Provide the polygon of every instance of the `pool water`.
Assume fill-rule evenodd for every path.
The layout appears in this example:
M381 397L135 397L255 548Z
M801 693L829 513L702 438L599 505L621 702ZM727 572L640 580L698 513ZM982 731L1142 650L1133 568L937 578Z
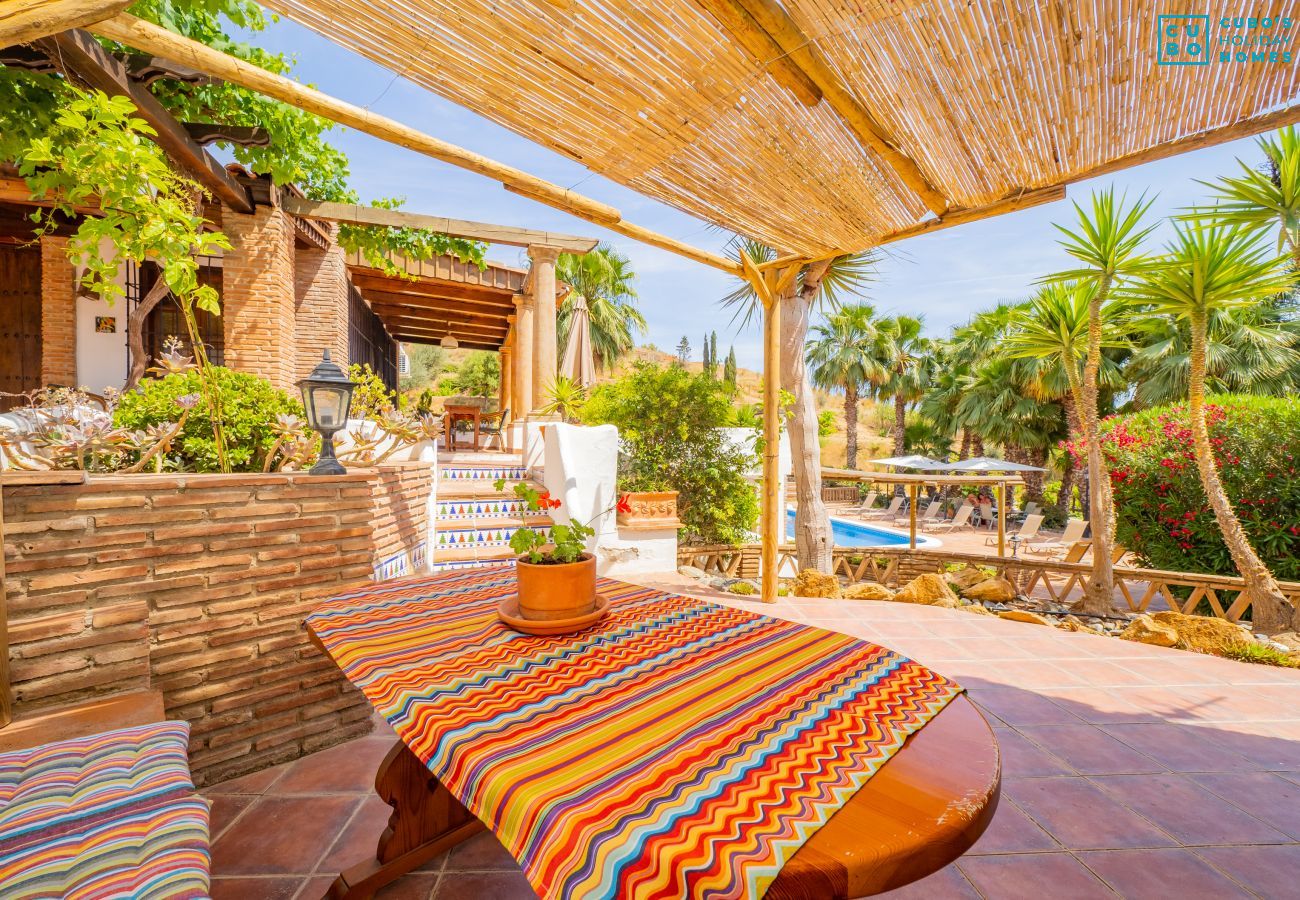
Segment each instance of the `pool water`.
M872 547L905 546L909 545L909 537L907 533L841 518L831 517L833 545L839 547ZM794 538L795 510L787 510L787 537ZM934 539L917 534L917 546L933 545L939 543Z

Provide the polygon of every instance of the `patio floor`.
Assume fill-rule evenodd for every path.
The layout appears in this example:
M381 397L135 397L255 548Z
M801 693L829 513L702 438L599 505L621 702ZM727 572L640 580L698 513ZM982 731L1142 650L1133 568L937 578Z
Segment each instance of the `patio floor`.
M1002 748L1004 781L1001 804L990 830L960 862L889 897L944 898L1295 897L1300 880L1300 671L1257 666L943 609L889 603L787 599L771 607L726 597L725 602L879 641L959 680L987 715ZM393 740L385 725L375 735L203 791L213 800L214 898L319 898L337 871L371 854L389 811L372 793L373 771ZM391 886L381 897L498 900L533 897L512 859L490 835L481 835Z

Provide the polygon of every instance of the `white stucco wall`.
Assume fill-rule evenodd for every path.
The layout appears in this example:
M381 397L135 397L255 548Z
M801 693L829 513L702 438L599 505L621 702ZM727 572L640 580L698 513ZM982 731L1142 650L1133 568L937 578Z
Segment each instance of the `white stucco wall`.
M124 385L128 369L128 359L126 331L126 300L117 297L111 305L104 301L93 297L79 297L76 302L76 366L78 386L82 386L95 393L103 393L106 388L120 389ZM96 333L95 324L96 317L112 317L115 321L115 330L111 333Z

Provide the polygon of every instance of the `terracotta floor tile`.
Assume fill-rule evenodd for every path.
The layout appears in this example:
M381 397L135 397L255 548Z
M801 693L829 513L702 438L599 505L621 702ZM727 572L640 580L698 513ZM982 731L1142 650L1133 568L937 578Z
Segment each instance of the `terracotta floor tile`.
M334 880L333 876L316 875L306 879L294 900L323 900Z
M1081 687L1055 687L1041 689L1038 693L1050 698L1078 719L1091 724L1102 724L1128 722L1162 721L1160 716L1136 704L1131 698L1132 690L1119 691L1113 688Z
M1070 663L1059 663L1040 660L1007 660L996 665L997 674L993 676L998 682L1013 687L1032 689L1047 687L1086 686L1087 682L1072 671Z
M972 857L965 857L959 861L958 867L984 897L999 900L1041 900L1048 897L1054 900L1093 900L1097 898L1114 898L1113 892L1079 861L1067 853L1043 853L1037 854Z
M1045 696L1015 688L995 687L977 687L971 684L966 684L971 697L980 707L991 712L1000 720L1011 726L1027 726L1078 723L1077 717Z
M465 873L445 873L441 878L434 896L434 900L498 900L534 900L536 895L520 872Z
M1081 774L1117 774L1166 772L1166 767L1150 757L1132 748L1092 724L1027 726L1019 729L1020 733L1041 747L1055 754Z
M1295 897L1300 880L1300 845L1291 844L1282 846L1197 847L1195 853L1249 889L1269 900Z
M476 871L519 871L519 864L501 844L491 832L485 832L475 836L453 848L448 856L445 872Z
M1225 773L1194 775L1193 779L1200 785L1295 840L1300 840L1300 785L1274 773L1256 772L1252 773Z
M1194 726L1169 723L1120 723L1100 726L1103 731L1133 748L1157 759L1173 772L1219 772L1256 770L1257 766L1246 758L1209 740Z
M1058 756L1034 743L1017 731L1008 727L995 727L994 732L1001 754L1004 777L1031 777L1076 774L1072 768Z
M1221 746L1241 756L1267 770L1300 770L1300 740L1289 739L1278 735L1273 726L1261 723L1235 723L1231 725L1217 725L1203 724L1186 726L1210 743Z
M1121 896L1135 900L1176 896L1184 900L1231 900L1253 896L1190 851L1179 849L1119 850L1082 852L1077 857Z
M1126 664L1107 659L1092 658L1064 661L1058 661L1058 664L1080 678L1085 685L1095 687L1116 687L1127 688L1135 684L1149 684L1153 681L1129 670Z
M952 864L922 879L904 887L877 896L882 900L981 900L979 894L956 866Z
M1048 778L1010 779L1003 784L1006 795L1067 849L1112 849L1173 846L1175 841L1158 828L1085 779L1077 777L1052 777Z
M1286 842L1285 835L1197 784L1190 776L1169 774L1165 775L1122 775L1095 777L1090 779L1113 797L1158 826L1184 844L1193 845L1245 844Z
M328 851L318 864L315 870L322 873L337 874L357 863L375 856L379 839L386 827L393 810L377 796L373 794L365 797L357 811L342 829Z
M318 861L362 801L358 796L274 797L260 797L212 846L213 872L222 875L253 875L312 874Z
M231 824L239 815L258 799L255 795L218 794L208 797L210 805L209 830L210 840L215 841Z
M292 763L286 763L213 785L203 789L202 793L206 795L217 794L245 793L250 794L261 794L282 775L288 770Z
M429 900L434 896L439 880L439 876L435 874L410 873L399 878L375 894L375 900ZM482 895L482 900L487 900L488 895Z
M968 854L980 855L1034 851L1061 850L1060 845L1005 796L1000 802L990 825Z
M290 764L290 769L268 789L268 795L332 793L336 792L373 793L376 773L379 765L395 743L390 739L368 737L338 745L304 757Z
M271 877L263 878L245 877L227 878L215 877L212 882L212 900L292 900L299 892L303 884L303 879L292 877Z

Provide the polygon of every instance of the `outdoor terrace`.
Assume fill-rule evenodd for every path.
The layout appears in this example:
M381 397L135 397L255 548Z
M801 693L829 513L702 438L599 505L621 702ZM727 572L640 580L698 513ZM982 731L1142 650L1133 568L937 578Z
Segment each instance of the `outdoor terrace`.
M1300 673L926 606L855 601L784 598L769 606L685 585L677 575L651 585L839 631L887 645L961 682L993 725L1003 758L1003 794L992 826L959 862L889 897L992 898L1041 897L1047 884L1053 897L1283 897L1300 881ZM391 744L393 734L380 722L373 735L204 790L213 803L213 891L215 898L319 898L339 870L370 855L391 810L374 796L371 783L376 764ZM480 835L379 893L380 898L509 898L533 896L515 865L490 835Z

